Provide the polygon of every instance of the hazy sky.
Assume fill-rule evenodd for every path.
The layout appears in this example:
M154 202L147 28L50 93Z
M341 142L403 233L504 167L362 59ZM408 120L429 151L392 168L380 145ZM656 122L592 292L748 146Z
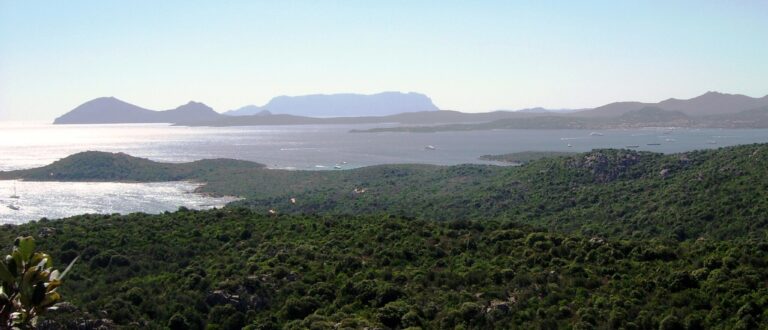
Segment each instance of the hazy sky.
M428 94L440 108L472 112L531 107L591 107L617 100L658 101L669 97L688 98L712 90L760 97L768 93L768 1L679 1L569 1L240 1L153 0L149 1L0 0L0 120L49 120L90 99L101 96L113 96L150 109L170 109L191 100L202 101L220 112L248 104L265 104L272 96L345 92L416 91Z

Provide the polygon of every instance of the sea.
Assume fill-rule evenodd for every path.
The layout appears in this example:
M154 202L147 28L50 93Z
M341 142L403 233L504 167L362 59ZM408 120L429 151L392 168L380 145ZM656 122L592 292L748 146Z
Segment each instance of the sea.
M161 124L81 125L53 125L45 123L0 122L0 171L24 169L42 166L75 153L92 150L124 153L157 161L178 163L210 158L231 158L259 162L270 168L294 170L341 170L373 165L416 163L447 165L470 163L504 165L478 159L482 155L529 151L560 151L581 152L599 148L633 148L637 150L671 153L752 143L768 143L768 129L698 129L666 127L637 129L583 130L499 130L420 133L401 132L349 133L350 130L389 126L380 124L368 125L311 125L216 127L190 127ZM206 196L194 193L199 183L185 182L141 183L82 183L0 181L0 223L21 223L45 217L52 219L87 213L125 213L138 212L155 213L175 210L181 206L200 209L222 206L232 199ZM10 199L15 185L20 199ZM19 206L19 211L6 207L11 204Z

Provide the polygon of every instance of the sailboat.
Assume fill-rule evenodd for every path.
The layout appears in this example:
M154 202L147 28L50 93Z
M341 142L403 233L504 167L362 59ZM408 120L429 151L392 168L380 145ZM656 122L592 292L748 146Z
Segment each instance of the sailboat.
M18 199L21 197L17 195L16 186L14 183L14 192L10 197L10 198L14 199Z
M12 210L16 211L20 210L20 206L12 202L6 206ZM21 197L17 195L16 186L14 183L14 191L12 195L9 197L12 199L18 199Z

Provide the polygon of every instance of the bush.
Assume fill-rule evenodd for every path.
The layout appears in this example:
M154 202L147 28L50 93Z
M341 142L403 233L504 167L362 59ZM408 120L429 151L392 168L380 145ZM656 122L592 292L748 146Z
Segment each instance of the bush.
M320 305L316 298L312 297L303 297L299 298L290 298L286 301L282 310L282 313L286 319L292 320L297 319L302 319L309 315L317 309Z
M378 309L378 318L381 323L388 327L392 328L396 328L400 326L402 317L409 311L409 306L405 302L399 301L395 301L387 304L383 307Z
M168 328L172 330L186 330L190 328L190 326L185 317L177 313L170 318L170 319L168 323Z

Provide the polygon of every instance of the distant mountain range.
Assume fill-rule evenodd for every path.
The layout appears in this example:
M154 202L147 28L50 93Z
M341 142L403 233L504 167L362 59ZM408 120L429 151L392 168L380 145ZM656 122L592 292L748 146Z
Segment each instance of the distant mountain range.
M272 123L314 121L299 119L299 117L321 118L326 117L364 117L393 115L403 113L435 111L439 110L426 95L417 93L385 92L371 95L353 94L343 94L292 96L283 96L275 97L263 107L251 105L220 114L204 104L192 102L172 110L160 111L149 110L120 100L113 97L103 97L88 101L55 120L53 124L97 124L120 123L172 123L189 125L204 122L212 123L219 122L234 122L230 117L257 117Z
M534 108L529 108L517 110L496 110L499 111L513 111L521 113L529 113L550 114L558 114L571 113L586 110L584 109L549 109L541 107L536 107Z
M155 111L133 105L112 97L102 97L86 102L67 113L55 119L54 124L100 124L123 123L156 123L199 122L217 120L221 115L205 104L191 101L186 104L171 110Z
M241 126L264 125L341 124L399 123L406 125L431 125L427 126L384 129L399 131L434 131L438 125L449 125L445 129L553 128L594 128L667 126L768 128L768 96L757 98L741 95L710 92L688 100L670 99L656 103L628 102L616 102L592 109L579 110L534 108L515 111L498 111L482 113L466 113L437 109L427 96L416 93L387 92L373 95L345 94L276 97L264 106L247 106L222 115L201 103L191 102L172 110L152 111L112 98L100 98L87 102L55 120L54 124L141 123L169 123L188 126Z
M761 98L753 98L748 96L737 94L728 94L710 91L700 96L685 100L671 98L657 103L627 102L618 102L609 104L589 110L577 112L578 115L593 117L608 117L617 116L630 111L651 107L669 111L678 111L690 116L701 116L733 114L744 111L768 106L768 95Z
M232 110L222 113L225 115L234 116L263 116L272 114L272 112L261 107L254 105L248 105L234 110Z
M524 118L540 116L541 114L518 112L508 112L500 111L481 113L465 113L448 110L438 111L409 112L383 116L339 117L328 117L322 118L282 114L239 116L222 116L215 120L204 122L180 122L175 124L185 126L248 126L271 125L309 125L332 124L361 124L394 123L425 125L429 125L445 123L453 123L484 122L508 118Z
M699 116L690 116L680 111L674 111L664 110L657 107L646 107L636 110L631 110L616 116L591 117L582 115L546 115L498 119L493 121L477 123L446 123L426 126L416 125L411 125L395 127L384 127L359 130L351 130L356 133L401 132L428 133L447 131L466 131L512 129L588 129L592 130L624 128L663 127L720 128L768 128L768 107L742 111L732 114L722 114Z
M436 111L440 110L432 102L430 98L423 94L417 93L385 92L371 95L353 94L319 94L299 96L277 96L263 106L250 105L224 113L225 115L238 116L256 115L267 111L273 114L286 114L298 116L317 117L350 117L373 116L383 116L411 112Z
M281 114L254 116L224 117L213 121L191 124L210 126L267 125L313 124L355 124L398 123L409 126L374 129L368 131L403 131L424 132L446 130L506 129L535 128L578 128L587 129L594 128L674 126L701 127L736 127L745 128L768 127L768 111L763 111L768 105L768 96L761 98L754 98L746 96L709 92L700 96L687 100L670 99L658 103L624 102L613 103L593 109L557 109L533 108L514 111L498 111L482 113L465 113L449 110L403 113L383 116L338 117L322 118Z

